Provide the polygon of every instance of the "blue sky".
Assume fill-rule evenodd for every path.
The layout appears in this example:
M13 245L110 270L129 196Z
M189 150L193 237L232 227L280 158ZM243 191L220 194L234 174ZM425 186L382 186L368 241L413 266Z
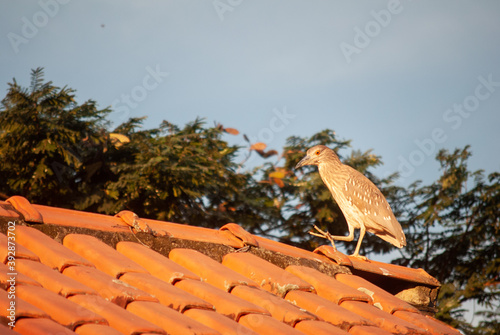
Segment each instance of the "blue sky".
M45 78L58 86L68 86L76 90L78 102L95 99L101 109L111 105L115 110L109 117L116 125L130 117L147 116L145 128L157 127L163 119L181 126L197 117L205 117L208 123L219 122L279 150L290 135L309 136L325 128L334 129L340 138L351 139L354 148L364 150L372 149L386 163L375 171L380 177L399 170L402 176L397 183L406 185L418 179L430 182L439 176L435 155L440 148L454 149L470 143L473 154L469 168L500 171L500 2L496 1L316 1L258 1L238 0L192 1L93 1L41 0L37 1L1 1L0 7L0 90L3 97L8 83L14 76L21 85L28 86L30 70L37 67L45 67ZM238 145L242 138L228 135L227 140Z

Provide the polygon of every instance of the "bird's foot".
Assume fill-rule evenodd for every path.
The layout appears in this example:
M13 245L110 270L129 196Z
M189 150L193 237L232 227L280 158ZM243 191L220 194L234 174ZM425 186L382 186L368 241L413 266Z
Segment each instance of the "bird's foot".
M358 258L361 260L367 261L368 260L366 256L364 256L357 254L353 254L350 256Z
M318 233L311 231L309 232L311 235L321 237L329 240L331 243L334 250L337 250L335 245L334 240L331 234L322 230L315 225L314 224L314 228L320 233Z

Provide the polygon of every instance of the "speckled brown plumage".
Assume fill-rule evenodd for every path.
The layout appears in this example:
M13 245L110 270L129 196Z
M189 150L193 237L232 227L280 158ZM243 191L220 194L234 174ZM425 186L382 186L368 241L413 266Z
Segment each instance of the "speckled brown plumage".
M360 229L360 236L353 256L359 257L359 250L366 230L399 248L406 246L406 239L400 224L395 217L387 201L379 189L364 175L349 166L342 164L335 152L322 144L309 149L306 156L297 164L296 168L306 165L317 165L321 178L332 194L344 215L348 225L349 236L333 236L328 233L323 233L325 238L336 240L352 241L354 237L354 229Z

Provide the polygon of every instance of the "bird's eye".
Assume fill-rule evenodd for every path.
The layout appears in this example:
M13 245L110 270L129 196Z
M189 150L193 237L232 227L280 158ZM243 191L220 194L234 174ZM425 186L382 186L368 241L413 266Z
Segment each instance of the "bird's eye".
M319 156L318 155L320 154L320 150L317 150L315 153L315 155Z

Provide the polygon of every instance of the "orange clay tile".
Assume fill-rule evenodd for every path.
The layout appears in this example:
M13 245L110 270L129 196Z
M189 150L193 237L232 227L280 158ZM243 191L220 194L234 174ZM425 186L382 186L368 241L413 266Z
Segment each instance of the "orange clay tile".
M64 297L67 297L76 294L96 294L98 292L81 283L68 277L63 275L57 271L41 263L29 260L20 259L16 261L16 270L30 277L39 283L45 288Z
M169 235L167 232L163 231L156 232L149 227L147 223L142 220L138 215L131 211L123 210L118 213L115 216L120 218L123 222L129 226L134 229L134 232L141 232L148 233L154 236L165 236Z
M75 335L75 333L69 329L59 324L52 320L48 319L37 319L25 318L16 321L15 328L16 334L31 335L47 335L51 334L64 335Z
M308 335L348 335L349 333L326 322L321 321L309 320L305 320L296 324L294 328Z
M5 335L17 335L20 333L14 331L0 323L0 334Z
M391 278L396 278L399 280L404 280L438 287L441 284L437 280L422 269L415 269L371 260L362 260L356 257L348 256L353 265L353 274L355 270L359 271L368 272Z
M109 326L124 334L139 334L146 333L165 334L165 332L159 327L141 317L131 313L123 308L112 303L99 296L77 295L67 299L81 306L83 311L87 310L100 315L106 319L109 324Z
M61 272L66 267L72 265L78 265L93 266L90 262L62 245L43 233L34 228L23 226L16 226L16 242L22 245L38 256L42 262L52 268L57 269Z
M173 335L198 334L221 334L216 331L172 309L157 303L136 301L131 303L127 306L127 310L134 314L143 318L167 331L168 333Z
M234 321L214 311L198 309L193 308L188 310L183 314L210 328L215 329L225 335L257 335L257 333L245 327L241 324Z
M301 308L310 312L333 325L342 329L347 330L353 325L375 325L373 322L355 313L341 307L335 303L332 302L313 293L300 291L290 291L286 296L286 300L296 305Z
M356 335L390 335L393 334L389 332L380 328L372 326L354 326L349 330L349 334Z
M124 308L129 302L137 300L146 301L158 301L156 298L145 292L129 285L97 269L77 266L73 266L65 269L63 274L93 289L98 292L100 296Z
M120 218L111 216L93 213L46 206L33 204L32 206L43 216L43 224L51 224L63 226L80 227L104 231L126 232L130 234L130 229Z
M313 287L308 283L294 275L285 271L277 266L262 259L252 254L246 253L232 253L224 256L222 264L241 274L254 281L264 289L281 297L284 297L288 291L293 290L313 291Z
M429 334L426 331L410 323L398 318L371 305L357 301L345 301L340 304L340 306L365 317L375 323L379 327L392 333L399 334Z
M15 242L16 238L15 232L11 232L7 231L8 237L4 234L0 234L0 262L5 264L9 261L20 259L29 259L37 261L40 261L38 256L20 244Z
M293 326L298 322L305 320L317 320L316 316L304 310L303 310L287 301L259 288L243 286L236 286L231 293L231 294L253 303L265 309L277 320Z
M109 326L104 325L86 324L81 326L80 326L75 329L75 333L81 335L122 335L122 333Z
M182 239L227 245L238 249L242 243L235 240L216 230L212 229L168 222L152 220L143 218L142 220L147 223L150 228L157 232L165 231L172 237Z
M100 316L90 311L86 311L83 314L80 306L66 299L61 296L42 288L34 286L22 285L16 289L17 298L18 297L39 308L48 314L53 320L70 329L74 329L80 325L88 323L101 324L107 324L106 320Z
M38 223L43 224L44 222L43 217L35 207L25 198L21 196L12 196L5 201L12 205L16 211L18 211L23 217L25 222Z
M308 267L300 266L290 266L285 270L295 275L309 283L313 286L319 296L338 304L346 300L352 300L368 302L372 301L370 297L366 294L350 287L325 274L322 273L317 270Z
M238 322L247 328L248 328L262 335L303 335L305 334L295 329L290 326L278 321L272 317L267 315L257 314L248 314L242 316Z
M48 314L42 310L38 308L18 297L15 297L15 293L13 294L8 294L6 291L0 290L0 323L6 324L12 321L12 316L16 319L27 317L30 318L49 318ZM13 301L14 305L11 305Z
M115 249L94 237L89 235L75 234L69 234L64 237L63 243L64 245L78 254L91 262L100 270L116 278L127 272L138 272L147 273L146 269L134 262L115 250Z
M116 250L131 260L141 265L154 276L162 280L172 284L178 280L186 278L201 280L198 276L187 269L168 259L168 258L153 250L137 243L125 241L117 243Z
M208 302L214 306L217 312L230 318L236 321L243 315L250 313L269 314L266 310L254 304L235 296L207 283L188 279L187 279L176 282L175 286Z
M195 250L190 249L176 248L171 251L169 255L169 259L175 262L193 272L207 282L225 291L230 292L236 285L247 285L257 287L257 284L253 282L246 277L226 267L209 257Z
M407 321L427 331L431 334L435 335L439 334L460 335L461 333L457 330L432 317L423 315L419 313L415 313L406 311L396 311L393 315L397 317Z
M12 209L12 205L6 202L2 201L0 201L0 216L12 219L8 221L14 221L14 223L18 223L15 221L20 218L20 214L19 214L13 210Z
M241 247L248 246L248 245L257 247L258 243L254 235L248 232L239 225L234 223L228 223L219 229L222 234L227 236L232 239L236 240L237 242L241 243Z
M0 263L0 288L5 290L9 287L15 282L15 285L28 285L41 286L41 284L29 277L23 274L18 272L15 267L11 270L8 266Z
M188 309L193 308L214 310L214 306L207 302L172 285L149 274L141 273L126 273L119 279L122 281L130 285L146 292L157 298L161 304L174 309L180 312L183 312Z
M399 310L403 310L418 313L418 310L409 304L391 294L366 280L365 279L355 275L335 274L335 279L351 287L367 294L373 299L373 304L378 308L389 313Z
M348 256L342 253L335 249L331 246L326 245L322 245L313 251L314 253L323 255L335 261L337 264L352 267L352 263Z
M294 257L310 259L317 260L328 263L335 263L328 258L321 255L316 254L312 252L289 245L258 236L255 237L258 243L261 248L284 254L290 256Z

